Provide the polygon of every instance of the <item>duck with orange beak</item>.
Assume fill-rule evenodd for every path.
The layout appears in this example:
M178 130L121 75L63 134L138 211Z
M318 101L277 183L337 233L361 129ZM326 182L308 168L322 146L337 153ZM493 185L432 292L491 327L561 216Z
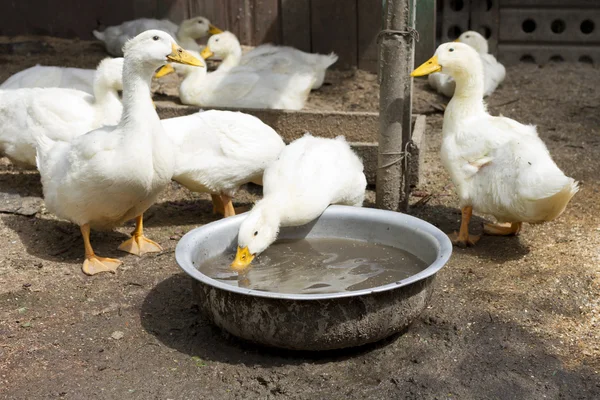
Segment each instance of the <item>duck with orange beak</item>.
M484 96L488 96L492 94L505 78L506 72L505 67L500 63L496 59L493 55L488 53L488 42L482 35L474 31L465 31L453 42L466 44L475 49L480 56L484 72ZM447 97L452 97L455 89L455 84L454 80L450 75L438 72L428 75L428 84L439 93Z
M159 252L163 249L159 244L145 237L143 230L143 214L156 200L159 194L170 182L173 176L175 157L172 143L166 135L149 96L152 76L157 68L170 61L200 67L201 62L177 45L169 34L155 29L143 33L130 40L124 47L123 84L123 112L120 122L115 126L106 126L78 137L69 142L56 142L44 135L37 136L37 162L42 181L45 201L48 210L60 217L71 221L79 226L83 237L85 256L82 269L85 274L92 275L102 272L116 272L121 260L96 256L90 242L90 228L111 229L128 220L135 219L136 225L131 238L122 243L119 249L140 256L149 252Z
M473 210L494 216L499 223L484 224L484 233L492 235L516 235L520 233L523 222L540 223L553 220L562 214L570 200L578 190L578 184L574 179L566 176L553 160L533 125L524 125L510 118L490 116L483 101L484 91L484 73L480 55L471 47L462 43L447 43L439 46L434 56L413 71L410 75L414 77L440 72L450 75L456 83L456 90L446 109L444 116L441 159L456 188L462 212L460 232L449 235L454 244L463 247L475 244L481 237L469 234L469 223Z
M231 268L237 271L242 271L249 267L254 258L267 249L277 238L280 227L304 225L319 217L330 204L339 204L355 206L362 206L366 185L362 162L352 150L343 137L331 139L313 137L308 134L291 143L282 151L277 160L267 167L263 180L263 197L248 214L239 229L237 254Z

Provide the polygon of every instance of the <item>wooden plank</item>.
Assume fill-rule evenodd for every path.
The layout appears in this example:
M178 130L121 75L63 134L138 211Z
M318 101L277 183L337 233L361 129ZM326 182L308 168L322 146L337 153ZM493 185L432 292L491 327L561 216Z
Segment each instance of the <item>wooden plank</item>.
M158 6L159 0L133 0L133 9L134 19L141 18L156 18L158 14Z
M60 5L60 10L69 10L69 12L57 12L56 4L52 2L35 2L35 7L32 2L20 1L5 2L0 15L0 33L4 35L20 35L24 34L45 35L74 38L93 39L91 31L101 26L117 24L133 18L133 3L114 0L92 0L84 2L77 0L63 0Z
M178 24L185 19L190 18L189 13L188 0L160 0L157 4L157 13L156 18L160 19L165 18L170 20L177 24Z
M358 29L358 68L372 72L377 72L378 60L378 53L377 36L382 28L382 2L370 0L357 0Z
M419 32L419 40L415 45L415 60L414 64L417 66L420 65L428 59L434 54L436 47L436 0L421 0L417 2L415 29Z
M209 19L211 23L223 30L229 30L229 18L228 7L223 6L223 0L188 0L188 4L189 12L191 17L198 16L203 16Z
M252 13L251 9L252 7L251 0L223 0L223 3L228 4L229 12L228 30L236 35L241 44L248 44L252 42Z
M278 110L268 109L222 108L202 107L203 110L215 109L220 110L240 111L255 116L278 132L284 140L290 141L300 137L305 133L309 132L314 135L329 138L334 138L343 134L349 142L377 142L379 122L379 116L378 112L308 111ZM200 107L176 104L172 102L162 101L156 101L157 113L161 119L170 118L191 114L199 111Z
M311 52L311 39L310 6L310 0L281 0L281 7L280 11L281 17L281 30L282 32L281 43L285 45L294 47L302 51Z
M254 0L253 15L253 20L252 45L257 45L265 43L279 43L280 39L280 19L279 0Z
M334 67L338 69L348 69L356 66L358 61L357 24L357 5L356 1L344 0L321 0L317 1L311 1L311 42L312 52L325 54L333 51L340 57Z

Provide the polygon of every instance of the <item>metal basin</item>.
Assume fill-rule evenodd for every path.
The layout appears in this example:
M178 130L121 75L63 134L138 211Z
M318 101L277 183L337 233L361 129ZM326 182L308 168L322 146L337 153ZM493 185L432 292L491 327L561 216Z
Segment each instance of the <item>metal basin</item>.
M405 214L374 209L340 206L330 206L318 219L304 226L281 229L279 238L346 238L366 241L397 247L413 254L429 265L426 269L401 281L360 291L319 294L288 294L251 290L219 282L198 271L197 266L207 259L225 252L235 253L238 229L245 216L244 214L220 220L190 231L179 242L176 249L176 258L180 267L193 278L193 289L202 312L219 327L240 338L265 345L298 350L329 350L357 346L381 340L407 327L425 308L432 292L435 274L446 264L452 252L452 245L445 234L429 223Z

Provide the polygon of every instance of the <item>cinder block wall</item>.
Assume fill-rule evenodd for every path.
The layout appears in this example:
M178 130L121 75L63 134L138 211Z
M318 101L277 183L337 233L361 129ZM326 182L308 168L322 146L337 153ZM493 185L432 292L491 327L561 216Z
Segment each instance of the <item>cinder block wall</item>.
M466 30L477 30L489 40L491 52L497 55L502 62L509 64L521 62L532 62L543 64L552 61L561 61L595 63L600 63L600 0L438 0L438 18L441 22L438 26L438 41L443 42L453 40Z

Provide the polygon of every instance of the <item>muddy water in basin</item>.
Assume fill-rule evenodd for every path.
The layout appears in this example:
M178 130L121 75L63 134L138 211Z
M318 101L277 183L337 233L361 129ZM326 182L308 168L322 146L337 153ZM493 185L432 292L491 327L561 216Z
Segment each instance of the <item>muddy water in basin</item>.
M210 259L200 265L200 272L224 283L256 290L283 293L306 294L329 293L367 289L395 282L415 274L426 268L427 264L408 252L393 247L353 240L332 238L323 239L279 240L253 260L252 266L241 274L231 270L229 266L233 260L235 254L227 253Z

